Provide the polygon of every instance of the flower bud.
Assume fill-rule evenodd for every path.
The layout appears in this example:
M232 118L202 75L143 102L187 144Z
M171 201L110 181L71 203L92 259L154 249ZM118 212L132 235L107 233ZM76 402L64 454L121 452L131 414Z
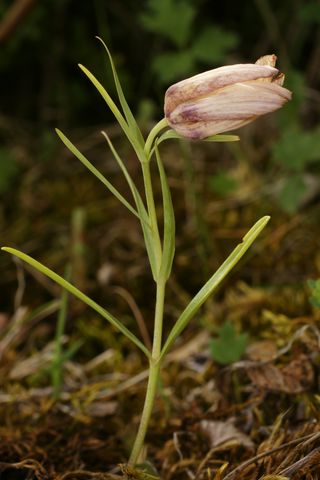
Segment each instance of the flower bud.
M258 59L255 64L240 64L220 67L194 76L179 82L169 87L165 95L164 111L169 126L182 136L192 139L202 139L209 136L236 129L255 120L257 117L281 108L291 97L291 92L282 87L284 76L275 66L277 57L273 55L268 55Z

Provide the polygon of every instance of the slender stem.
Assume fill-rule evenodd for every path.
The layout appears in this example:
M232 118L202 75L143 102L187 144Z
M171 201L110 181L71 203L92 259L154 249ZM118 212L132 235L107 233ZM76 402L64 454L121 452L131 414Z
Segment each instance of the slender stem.
M153 340L152 355L151 357L154 361L158 361L161 351L162 336L163 316L164 308L165 290L166 282L165 278L160 278L157 284L156 298L155 315L154 327Z
M147 158L149 158L149 155L154 141L159 132L165 128L169 126L168 125L166 118L164 118L158 122L152 129L149 134L146 140L144 151L146 154Z
M154 198L151 178L150 169L150 162L142 162L141 164L142 168L144 183L147 204L151 227L153 234L155 245L156 264L157 268L157 272L159 272L161 262L162 254L162 250L157 218Z
M153 142L160 130L167 126L167 122L164 118L154 128L149 135L145 147L143 156L140 159L142 168L148 212L155 247L156 267L156 298L153 339L152 351L149 370L147 390L139 426L129 461L129 465L133 466L138 462L143 446L157 391L157 387L161 364L160 358L162 342L162 335L165 291L166 279L163 275L159 275L162 259L162 246L159 231L153 191L151 177L149 155Z
M148 427L149 421L152 412L157 386L158 380L160 367L160 363L152 363L152 360L150 363L149 375L147 387L147 391L139 427L131 454L128 463L131 466L135 466L139 459L140 454L142 450L146 433Z
M139 427L129 461L129 465L133 466L138 462L143 446L150 418L152 412L157 389L158 380L160 371L161 363L159 360L161 350L162 328L165 291L165 280L161 279L157 284L157 290L155 314L154 331L152 357L150 360L150 365L147 389L144 405Z

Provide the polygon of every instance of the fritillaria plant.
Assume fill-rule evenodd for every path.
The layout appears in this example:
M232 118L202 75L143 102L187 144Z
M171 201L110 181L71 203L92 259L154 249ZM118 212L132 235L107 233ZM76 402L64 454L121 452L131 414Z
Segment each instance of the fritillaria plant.
M102 132L130 188L133 201L127 200L109 181L77 148L61 131L57 129L57 134L66 146L99 181L140 221L156 292L152 349L148 349L138 337L128 329L112 314L59 275L29 256L13 248L4 247L3 250L15 255L44 274L92 308L135 344L147 358L149 362L149 374L144 405L138 430L129 461L129 466L133 467L138 463L143 446L156 394L160 370L165 357L175 341L211 294L244 254L268 222L269 216L262 217L249 231L240 243L183 310L164 342L162 336L166 285L171 272L175 249L175 221L173 205L166 175L159 151L159 144L172 138L214 141L236 141L239 137L219 134L241 127L260 116L278 109L291 98L291 93L281 86L285 77L275 68L276 57L272 55L264 56L254 64L243 64L221 67L192 77L171 86L165 94L165 117L155 125L145 140L129 107L119 81L112 58L105 44L101 41L106 49L112 69L120 106L116 104L98 80L81 64L80 68L97 89L111 110L135 152L140 165L144 182L144 194L139 192L126 166L106 133ZM152 161L156 161L161 186L163 205L163 231L160 232L155 204L150 165Z

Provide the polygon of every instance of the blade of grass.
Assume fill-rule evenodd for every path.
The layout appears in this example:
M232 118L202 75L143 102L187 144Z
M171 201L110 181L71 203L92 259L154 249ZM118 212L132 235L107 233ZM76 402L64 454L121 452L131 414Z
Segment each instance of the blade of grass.
M62 337L64 333L65 329L66 320L67 314L67 309L68 299L69 295L67 289L62 290L60 307L58 315L55 339L55 348L54 357L52 363L51 374L51 378L54 394L54 398L58 399L60 394L62 379L62 353ZM71 271L70 266L67 266L65 274L65 279L69 280Z
M225 261L215 273L207 282L190 302L182 313L173 327L162 349L160 359L164 356L170 348L176 339L181 333L199 309L230 271L234 267L251 245L266 225L270 218L269 216L265 216L258 221L255 224L244 237L242 243L237 246Z
M55 129L57 134L61 140L65 145L88 170L99 179L116 198L133 214L140 219L139 213L135 210L132 206L120 193L102 174L76 147L59 129Z
M117 319L110 313L106 309L102 307L67 281L62 277L28 255L20 251L10 247L2 247L1 250L2 250L16 256L42 273L58 284L79 299L89 306L98 313L128 338L150 359L150 353L140 340Z

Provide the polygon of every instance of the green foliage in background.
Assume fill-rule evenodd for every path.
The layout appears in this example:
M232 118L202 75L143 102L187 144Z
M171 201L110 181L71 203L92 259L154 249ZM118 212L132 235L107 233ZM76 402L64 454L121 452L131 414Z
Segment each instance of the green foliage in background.
M273 161L280 166L284 175L284 181L278 195L279 203L283 210L290 214L295 213L303 203L304 199L311 195L313 186L307 182L307 174L310 173L320 180L320 127L307 125L307 112L306 108L311 98L317 102L317 91L312 91L306 76L308 69L306 65L306 59L304 55L304 69L300 71L292 66L292 60L296 61L298 54L303 55L308 35L320 21L320 2L312 1L307 5L302 3L296 13L299 26L298 30L299 34L295 34L296 40L295 45L288 44L285 61L288 67L286 74L286 85L293 93L292 101L288 103L287 107L280 112L278 116L280 135L277 142L273 145L272 154ZM311 58L309 69L313 66L314 59ZM309 45L306 52L310 51Z
M320 24L320 13L319 2L315 1L312 2L312 1L307 4L303 5L299 13L299 16L301 20L308 24L312 24L315 23Z
M163 50L152 59L151 68L159 85L165 85L193 74L201 63L212 68L223 61L228 53L236 48L239 40L237 34L213 24L203 24L200 30L196 28L197 9L196 5L188 0L164 0L160 2L156 0L148 0L146 9L140 16L141 23L145 30L157 35L163 45Z
M307 130L303 127L300 118L300 112L306 100L307 94L307 89L304 78L300 73L292 71L288 75L287 87L294 92L293 99L283 111L279 112L279 129L281 132L277 142L273 145L272 152L273 161L280 166L285 175L284 182L278 196L279 202L284 211L292 214L297 211L303 199L308 193L309 188L305 174L309 171L317 174L320 164L320 128L317 127Z
M279 200L280 204L284 210L289 213L295 213L303 200L309 189L306 173L310 171L320 180L319 172L320 160L320 127L307 131L296 125L292 126L289 124L273 148L273 160L278 163L286 174L284 183L279 194Z
M314 306L320 308L320 279L316 279L318 280L309 280L308 283L309 289L310 287L311 294L309 298L310 303Z
M238 334L232 322L226 321L218 330L218 337L211 340L210 345L210 350L212 358L216 361L221 364L226 365L233 363L240 360L245 351L248 344L248 335L245 333Z
M233 192L238 186L236 179L230 175L227 171L223 171L221 170L215 174L210 177L208 182L211 190L215 193L221 196L226 196Z

